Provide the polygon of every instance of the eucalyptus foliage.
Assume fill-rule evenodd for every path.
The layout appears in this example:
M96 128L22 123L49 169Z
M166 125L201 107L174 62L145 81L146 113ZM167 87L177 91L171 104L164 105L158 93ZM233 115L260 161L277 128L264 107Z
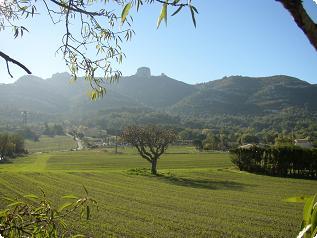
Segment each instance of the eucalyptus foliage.
M30 194L23 196L23 199L14 199L6 197L2 198L2 200L7 202L6 208L0 211L0 235L7 238L26 237L56 238L59 237L85 237L84 235L72 234L71 230L67 225L66 221L70 216L74 216L75 212L80 211L80 218L90 219L91 215L91 207L97 207L97 202L89 196L87 189L84 186L85 192L85 197L78 197L74 195L66 195L61 198L68 201L58 208L48 199L44 191L42 189L42 195L38 196L34 194Z
M292 202L303 202L305 203L303 213L303 219L301 225L301 230L298 235L297 238L316 238L317 236L317 194L313 196L309 196L293 197L289 198L285 201Z

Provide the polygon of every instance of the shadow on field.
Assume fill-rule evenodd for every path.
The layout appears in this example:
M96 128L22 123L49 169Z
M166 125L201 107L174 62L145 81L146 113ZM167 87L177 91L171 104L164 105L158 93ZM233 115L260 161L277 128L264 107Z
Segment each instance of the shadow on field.
M222 189L235 190L241 190L243 189L245 185L244 184L231 181L217 181L198 179L197 179L177 177L173 175L160 175L156 177L158 179L168 183L180 186L190 187L194 188L198 188L214 190Z
M6 159L4 160L0 160L0 164L12 164L13 162L13 161Z
M150 169L144 168L138 168L134 169L130 169L126 172L130 175L145 176L153 178L163 182L179 186L183 186L188 187L205 189L216 190L226 189L229 190L240 190L244 189L245 186L250 186L245 184L239 183L232 181L215 181L208 179L209 180L202 179L186 178L177 176L168 172L166 173L161 173L157 175L152 175Z

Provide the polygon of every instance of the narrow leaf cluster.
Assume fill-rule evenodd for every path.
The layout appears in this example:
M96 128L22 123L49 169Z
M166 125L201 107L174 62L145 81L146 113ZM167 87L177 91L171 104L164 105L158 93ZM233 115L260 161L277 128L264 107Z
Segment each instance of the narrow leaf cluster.
M298 235L297 238L317 238L317 194L313 196L309 196L295 197L289 198L285 201L292 202L305 202L303 213L303 219L301 225L301 230Z
M30 194L26 195L21 199L3 198L2 200L8 203L5 209L0 212L0 235L10 238L21 237L40 237L46 238L69 237L86 237L78 234L72 234L65 220L65 219L74 214L78 209L80 212L80 218L86 217L87 220L90 219L90 214L91 206L96 207L97 203L94 199L88 196L88 192L85 187L86 196L82 197L78 197L74 195L66 195L61 198L69 200L65 204L58 208L55 208L54 204L47 198L45 192L42 190L42 196L38 196L34 194Z

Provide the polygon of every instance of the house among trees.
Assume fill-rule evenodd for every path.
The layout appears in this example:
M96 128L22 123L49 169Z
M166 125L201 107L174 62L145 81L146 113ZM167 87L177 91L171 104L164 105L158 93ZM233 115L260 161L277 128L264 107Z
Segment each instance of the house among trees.
M311 148L313 147L311 141L310 143L309 139L305 138L306 139L295 139L294 142L296 146L299 146L303 148Z
M239 146L239 148L245 149L249 149L253 147L253 146L257 146L254 144L247 144Z

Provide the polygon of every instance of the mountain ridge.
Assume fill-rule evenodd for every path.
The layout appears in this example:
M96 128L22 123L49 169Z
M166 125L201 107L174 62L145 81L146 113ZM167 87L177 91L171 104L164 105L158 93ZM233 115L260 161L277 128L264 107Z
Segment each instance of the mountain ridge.
M306 82L291 76L279 75L264 77L230 76L220 79L194 85L173 79L164 74L153 76L149 68L140 67L134 75L122 77L118 83L107 84L107 93L105 97L95 102L90 101L87 95L89 88L89 83L80 77L75 83L70 83L70 74L65 72L57 73L46 79L31 75L22 77L12 84L0 84L0 99L2 103L2 108L9 107L18 111L28 111L36 113L62 115L66 117L78 118L103 110L119 108L148 108L186 116L207 116L217 114L258 114L278 111L290 107L305 107L310 110L317 111L317 85Z

